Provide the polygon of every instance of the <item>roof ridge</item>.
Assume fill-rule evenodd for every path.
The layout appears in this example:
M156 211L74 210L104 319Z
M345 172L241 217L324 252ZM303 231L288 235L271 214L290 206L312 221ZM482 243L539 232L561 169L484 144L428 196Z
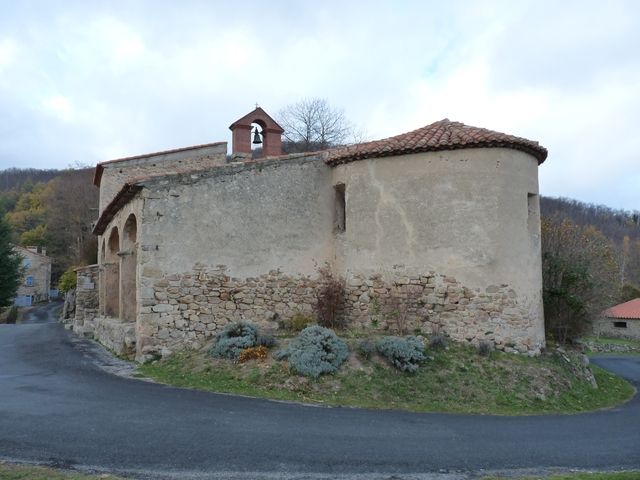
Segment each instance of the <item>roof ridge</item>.
M381 139L329 150L326 162L332 166L362 159L432 151L440 151L464 148L483 148L504 147L523 151L535 157L540 165L546 158L549 152L536 141L483 128L472 126L445 118L420 128L401 134Z

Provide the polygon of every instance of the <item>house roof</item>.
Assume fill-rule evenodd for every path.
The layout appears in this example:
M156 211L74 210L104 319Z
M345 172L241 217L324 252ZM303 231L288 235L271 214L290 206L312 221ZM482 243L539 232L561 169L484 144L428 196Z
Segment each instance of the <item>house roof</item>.
M384 139L330 150L326 162L333 166L362 159L391 156L433 151L441 151L468 148L484 148L503 147L523 151L530 154L536 158L540 164L546 159L548 151L537 142L514 136L490 130L466 125L462 123L444 119L413 131Z
M640 319L640 298L637 298L621 304L620 304L605 310L604 315L606 317L612 318L629 319Z
M13 245L15 250L16 249L20 250L26 254L41 257L46 260L50 262L52 261L51 257L48 256L41 253L35 252L19 245Z
M105 166L129 161L143 159L163 155L177 153L204 148L218 146L227 142L213 142L215 143L203 144L167 150L120 158L102 162L97 164L93 182L95 186L100 186L101 179Z

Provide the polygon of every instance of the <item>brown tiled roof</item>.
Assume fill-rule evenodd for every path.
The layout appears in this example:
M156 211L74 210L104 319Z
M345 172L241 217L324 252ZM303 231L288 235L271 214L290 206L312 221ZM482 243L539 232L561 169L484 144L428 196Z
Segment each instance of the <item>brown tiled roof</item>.
M640 298L638 298L615 306L605 310L604 315L606 317L612 318L629 319L640 319Z
M462 123L444 119L432 124L410 132L380 140L329 150L326 162L333 166L362 159L391 156L433 151L441 151L466 148L483 148L502 147L516 149L530 154L536 158L540 164L546 159L548 151L534 141L486 129L466 125Z
M108 205L106 206L95 225L92 233L95 235L102 235L107 227L118 211L132 199L143 187L135 182L127 182Z
M160 155L164 155L181 152L197 149L211 147L226 143L227 142L213 142L215 143L203 144L167 150L120 158L101 162L97 164L94 176L94 185L99 186L104 169L104 166L106 166L117 163L146 158Z

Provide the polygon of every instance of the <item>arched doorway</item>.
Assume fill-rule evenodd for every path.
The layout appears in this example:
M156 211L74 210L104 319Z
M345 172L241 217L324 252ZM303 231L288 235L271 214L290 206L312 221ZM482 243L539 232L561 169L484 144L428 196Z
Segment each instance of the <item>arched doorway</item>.
M137 223L135 215L131 214L127 219L122 234L122 249L120 253L121 261L120 289L121 295L121 318L126 321L135 322L137 313L136 303L137 281Z
M119 317L119 311L120 283L119 276L120 269L118 251L119 253L119 234L116 226L111 231L108 239L103 266L104 266L104 276L105 280L104 299L105 310L104 315L112 317Z

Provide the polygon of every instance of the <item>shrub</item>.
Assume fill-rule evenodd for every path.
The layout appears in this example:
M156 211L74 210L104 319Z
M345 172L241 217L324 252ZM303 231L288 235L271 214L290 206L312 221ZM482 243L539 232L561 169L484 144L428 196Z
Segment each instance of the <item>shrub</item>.
M319 269L321 284L316 293L316 302L315 307L317 318L318 325L328 328L343 328L346 324L346 319L344 313L345 291L344 282L334 278L328 268Z
M300 332L315 321L311 315L305 315L301 313L296 313L290 318L282 322L281 326L286 329L296 332Z
M438 349L445 348L447 344L446 336L442 329L442 326L439 324L437 324L432 327L431 333L429 336L429 343L428 345L429 349L434 349L434 350Z
M369 339L364 339L358 343L357 347L357 351L360 357L364 359L370 359L372 355L376 350L375 344Z
M228 324L224 328L216 337L216 343L210 350L210 354L215 357L224 358L237 359L243 349L256 346L257 336L257 328L250 323L243 321Z
M492 343L489 341L485 340L481 340L478 344L477 349L479 355L482 356L489 356L489 355L493 349Z
M268 349L274 347L277 343L276 339L271 335L265 334L258 334L256 341L256 345L259 346L264 347Z
M419 339L414 336L399 337L393 336L388 336L382 338L376 345L377 351L390 362L393 366L402 371L413 373L417 370L420 362L425 360L424 349L424 345Z
M6 323L16 323L18 320L18 308L14 304L9 310L5 319Z
M71 290L75 289L77 285L77 275L75 271L74 272L73 267L64 272L61 276L59 280L58 287L61 292L66 293Z
M316 378L323 374L336 372L348 357L348 348L345 342L336 336L332 330L319 326L311 326L304 329L297 337L292 340L287 349L276 353L280 359L288 358L290 366L299 374Z
M264 346L256 346L254 347L250 347L243 349L240 353L238 358L239 362L243 363L250 360L259 360L267 358L268 349Z

